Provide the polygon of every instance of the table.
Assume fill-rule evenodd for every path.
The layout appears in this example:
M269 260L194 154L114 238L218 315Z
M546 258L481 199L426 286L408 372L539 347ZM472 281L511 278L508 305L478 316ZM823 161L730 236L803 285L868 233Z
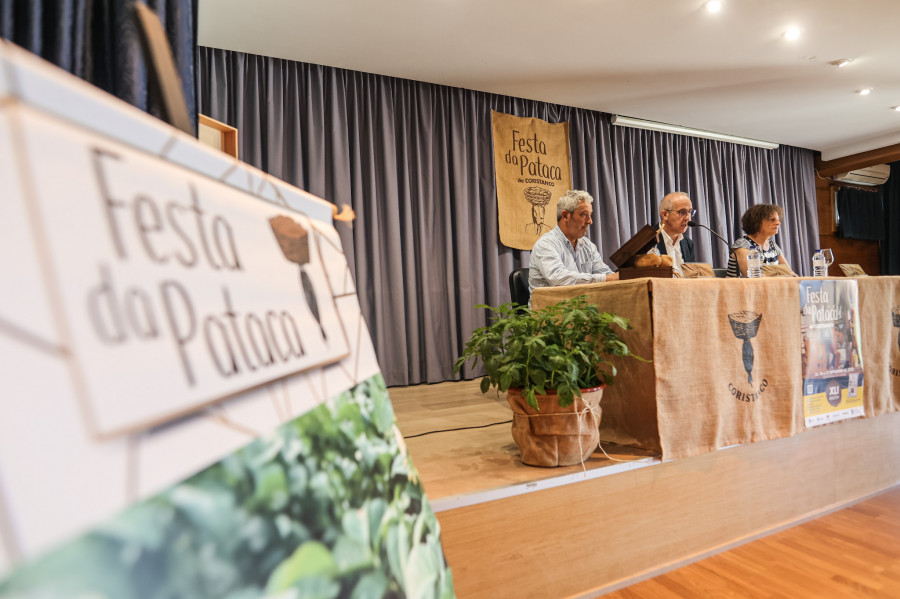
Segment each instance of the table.
M535 289L531 297L534 309L582 294L602 310L629 317L633 328L622 336L633 352L653 361L648 363L618 358L614 360L620 374L606 391L602 402L601 439L662 452L663 459L681 458L731 446L794 435L807 429L803 419L799 285L797 278L773 277L760 279L679 279L647 278L595 284ZM900 277L862 277L858 280L862 353L865 374L864 403L866 418L900 410L900 322ZM751 382L744 365L743 343L728 318L744 311L762 314L756 334L750 341L753 349Z

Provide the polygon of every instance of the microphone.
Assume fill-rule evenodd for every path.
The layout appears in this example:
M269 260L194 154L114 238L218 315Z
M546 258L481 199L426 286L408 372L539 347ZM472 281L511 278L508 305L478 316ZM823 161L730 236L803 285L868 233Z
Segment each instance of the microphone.
M691 220L687 223L689 227L701 227L707 230L714 235L724 243L725 243L728 248L729 252L729 257L734 256L735 261L737 265L737 259L735 254L731 247L731 244L723 237L709 227L700 223ZM738 267L739 278L740 276L740 268Z
M730 251L730 245L728 241L709 227L700 223L691 220L687 223L689 227L701 227L709 231L723 242L728 246Z

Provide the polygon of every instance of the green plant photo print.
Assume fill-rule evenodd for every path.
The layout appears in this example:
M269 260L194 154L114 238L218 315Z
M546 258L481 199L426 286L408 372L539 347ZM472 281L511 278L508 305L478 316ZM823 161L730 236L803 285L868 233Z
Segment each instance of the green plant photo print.
M136 599L277 597L281 599L394 598L446 599L455 596L452 577L443 554L438 523L428 503L398 430L383 378L378 374L154 497L134 505L84 535L13 571L0 585L0 597L24 599L54 597Z

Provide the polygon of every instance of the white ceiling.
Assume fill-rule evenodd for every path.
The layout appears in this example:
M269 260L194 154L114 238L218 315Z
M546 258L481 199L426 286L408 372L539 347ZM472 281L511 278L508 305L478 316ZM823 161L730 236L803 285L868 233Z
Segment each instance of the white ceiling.
M720 14L707 14L703 0L254 0L199 0L198 38L201 45L539 100L819 150L825 160L900 143L900 113L890 109L900 104L900 0L727 0ZM799 40L789 43L781 35L791 24L803 29ZM856 61L841 69L827 63L848 56ZM854 91L868 86L874 90L862 98Z

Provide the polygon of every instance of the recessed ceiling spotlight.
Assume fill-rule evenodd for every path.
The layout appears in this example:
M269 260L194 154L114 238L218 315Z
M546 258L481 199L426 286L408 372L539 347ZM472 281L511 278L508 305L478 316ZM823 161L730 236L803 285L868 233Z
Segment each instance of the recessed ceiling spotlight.
M898 112L900 112L900 105L893 107L892 109Z
M797 27L791 26L785 31L783 35L786 40L790 41L794 41L798 39L801 34L801 30Z
M868 95L872 92L873 88L864 88L859 90L855 93L857 93L862 96L864 96Z
M845 67L853 62L853 58L841 58L843 59L836 60L829 63L830 64L837 67Z
M713 14L719 12L723 7L724 3L720 0L709 0L705 5L707 11Z

